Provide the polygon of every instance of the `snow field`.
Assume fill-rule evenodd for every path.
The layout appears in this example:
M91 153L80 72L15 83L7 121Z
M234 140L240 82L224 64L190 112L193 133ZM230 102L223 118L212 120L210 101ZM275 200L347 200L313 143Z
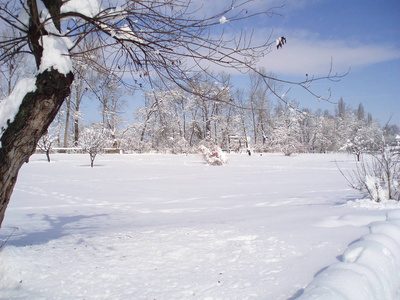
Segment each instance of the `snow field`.
M354 157L345 155L301 155L290 157L279 155L230 155L228 165L213 168L204 164L201 157L196 155L102 155L97 158L93 170L89 165L89 155L72 155L60 154L52 156L53 162L47 163L44 155L34 155L21 171L0 235L2 241L18 226L0 253L0 299L277 299L296 299L319 272L328 266L335 268L336 257L346 252L349 244L363 236L367 243L377 243L366 238L379 235L379 241L388 247L388 251L395 251L397 245L392 236L395 230L387 237L377 231L382 221L396 218L397 203L379 208L373 203L357 200L357 193L349 188L337 169L334 160L339 160L342 168L351 168ZM378 274L361 265L347 269L337 269L340 274L359 280L361 271L372 280ZM384 293L395 284L388 281ZM355 258L356 250L345 255ZM371 289L363 276L364 288ZM381 261L388 262L384 254ZM389 263L387 270L393 270Z

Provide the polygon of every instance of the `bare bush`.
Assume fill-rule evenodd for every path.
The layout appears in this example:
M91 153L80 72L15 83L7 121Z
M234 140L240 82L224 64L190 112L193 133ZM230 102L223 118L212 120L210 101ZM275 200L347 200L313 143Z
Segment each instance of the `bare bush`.
M356 164L356 168L352 173L344 174L344 172L339 169L342 174L349 183L351 187L362 192L365 196L370 198L376 202L391 200L400 201L400 151L392 148L384 148L377 154L370 155L368 160L364 157Z

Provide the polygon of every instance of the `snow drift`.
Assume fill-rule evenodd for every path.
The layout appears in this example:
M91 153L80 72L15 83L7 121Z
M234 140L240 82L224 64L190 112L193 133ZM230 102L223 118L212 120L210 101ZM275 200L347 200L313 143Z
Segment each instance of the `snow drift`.
M317 274L313 281L306 287L304 293L297 299L331 299L337 300L341 299L352 300L366 299L377 300L383 300L396 299L400 286L400 210L394 210L387 213L386 221L373 222L370 226L370 233L364 236L350 245L344 252L340 262L333 265L321 272Z

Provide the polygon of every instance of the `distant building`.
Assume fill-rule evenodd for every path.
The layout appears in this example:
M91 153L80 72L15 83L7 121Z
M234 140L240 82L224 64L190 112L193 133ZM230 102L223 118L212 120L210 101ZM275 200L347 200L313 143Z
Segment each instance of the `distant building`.
M395 140L396 138L397 146L398 147L400 147L400 135L396 135Z
M234 135L230 135L229 138L229 147L228 151L230 152L231 151L238 152L247 151L249 143L249 138L245 139L247 138L243 136Z

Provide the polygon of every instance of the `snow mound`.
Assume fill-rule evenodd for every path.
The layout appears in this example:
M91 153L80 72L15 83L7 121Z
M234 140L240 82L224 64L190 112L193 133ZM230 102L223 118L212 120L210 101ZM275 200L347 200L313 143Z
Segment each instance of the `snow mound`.
M343 205L344 207L353 208L357 208L369 210L388 210L388 209L392 210L392 209L396 210L400 209L400 203L399 201L391 200L383 200L380 202L376 202L370 199L365 198L363 199L358 199L350 201L348 201L344 204Z
M387 212L385 221L374 222L370 226L370 233L349 245L343 254L342 261L331 266L318 274L314 278L305 289L303 293L298 299L336 299L357 300L361 299L382 300L398 299L400 288L400 210L396 210Z

